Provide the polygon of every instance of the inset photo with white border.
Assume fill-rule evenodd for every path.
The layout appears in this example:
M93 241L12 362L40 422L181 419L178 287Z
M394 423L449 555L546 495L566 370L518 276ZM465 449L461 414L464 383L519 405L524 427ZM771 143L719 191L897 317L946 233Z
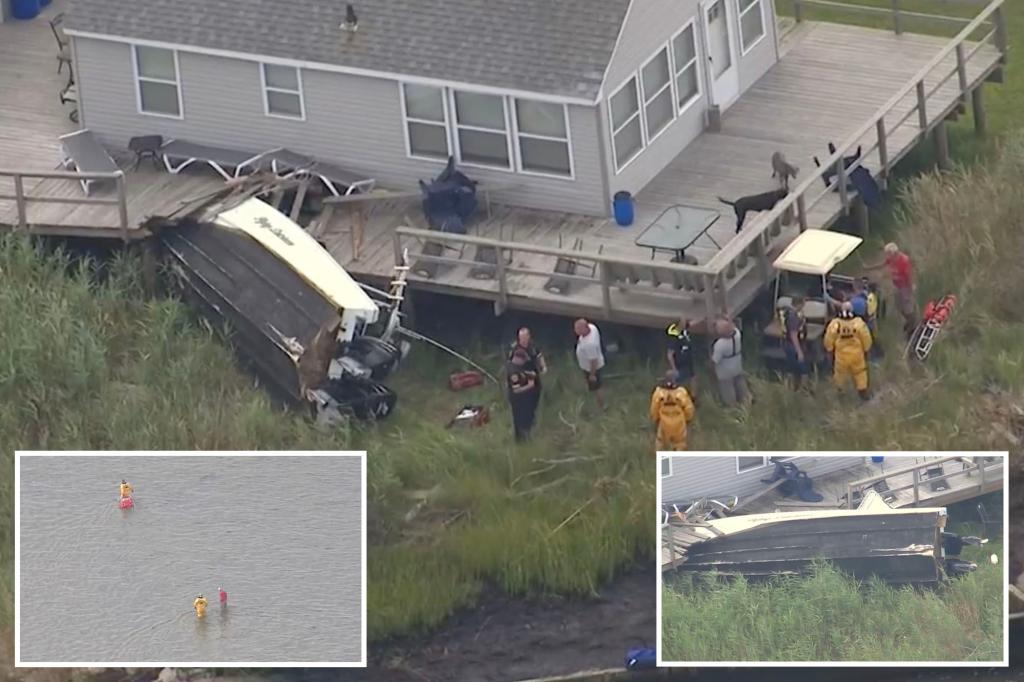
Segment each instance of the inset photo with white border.
M15 663L27 667L361 667L366 665L366 452L17 452L15 461Z
M1007 667L1009 598L1007 452L916 452L892 453L837 452L659 452L658 527L657 662L659 666L882 666Z

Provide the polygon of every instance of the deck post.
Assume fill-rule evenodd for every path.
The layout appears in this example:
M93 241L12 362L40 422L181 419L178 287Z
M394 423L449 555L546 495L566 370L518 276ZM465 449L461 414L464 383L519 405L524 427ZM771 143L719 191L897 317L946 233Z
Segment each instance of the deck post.
M504 313L508 306L508 286L506 273L504 255L504 247L498 247L495 249L496 255L496 272L498 280L499 290L499 299L495 306L496 315L500 315Z
M27 230L26 202L24 193L23 178L20 174L15 174L13 178L15 190L15 196L18 219L18 227L22 230Z
M915 468L912 473L913 487L914 507L918 506L919 500L920 469Z
M715 317L715 307L713 297L713 287L711 277L706 273L701 275L704 288L704 297L706 316L706 324L710 333L714 333L712 328Z
M1002 5L995 8L993 18L995 26L995 40L996 46L1001 55L1001 63L1005 64L1007 58L1008 44L1006 20L1004 9Z
M610 269L607 261L600 260L600 279L602 294L602 303L603 309L606 319L611 319L611 298L610 294L612 281Z
M852 203L852 213L854 217L857 233L862 237L868 236L869 230L869 210L862 198L858 196Z
M923 80L917 82L916 86L917 106L920 130L922 135L928 130L928 121L926 103L925 85Z
M980 476L979 485L979 493L984 493L984 490L986 482L986 462L983 457L980 461L976 462L976 466L978 467Z
M958 82L960 91L960 101L962 105L966 106L969 95L969 91L966 68L966 61L964 55L963 43L962 42L955 45L955 51L957 63Z
M802 0L793 0L794 18L797 23L802 22L803 18L803 5Z
M971 98L975 131L977 135L982 136L986 134L987 130L987 118L984 105L983 92L984 83L979 83L977 87L973 90Z
M836 162L837 176L836 174L837 185L841 203L841 207L844 215L847 215L849 211L849 201L847 187L847 173L842 154L839 158Z
M155 237L150 237L140 241L140 246L142 262L142 269L144 292L147 297L155 297L157 293L158 283L157 272L157 268L159 257L159 240Z
M945 172L952 169L952 163L950 157L948 130L948 126L944 120L940 120L933 130L933 134L935 143L938 167Z
M808 229L808 223L805 196L804 192L797 196L797 212L799 228L799 232L802 233Z
M770 269L767 256L767 251L764 239L759 237L756 241L756 255L758 267L762 282L766 285L770 279Z
M127 202L125 176L123 171L119 170L116 173L116 179L118 200L119 220L123 239L127 242L127 234L129 227L128 223Z
M899 0L891 0L893 19L893 27L894 33L898 35L902 33L901 17L900 12L900 4Z
M885 124L883 115L876 122L876 133L878 145L878 151L880 163L880 175L883 180L882 187L887 189L889 174L889 159L887 145L887 136Z

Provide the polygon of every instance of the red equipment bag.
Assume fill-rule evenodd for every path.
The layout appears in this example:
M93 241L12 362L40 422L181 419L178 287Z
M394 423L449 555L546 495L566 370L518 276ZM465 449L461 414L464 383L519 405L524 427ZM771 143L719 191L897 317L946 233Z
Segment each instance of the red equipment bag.
M451 390L456 391L484 384L484 377L479 371L472 370L470 371L458 372L450 375L449 380L449 386Z

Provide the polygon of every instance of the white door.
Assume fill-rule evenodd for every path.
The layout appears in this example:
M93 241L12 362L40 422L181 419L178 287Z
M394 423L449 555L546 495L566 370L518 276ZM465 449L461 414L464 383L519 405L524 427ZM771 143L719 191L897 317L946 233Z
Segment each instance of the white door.
M707 46L708 72L710 77L712 102L723 111L736 99L739 93L739 82L735 51L735 42L731 27L730 14L731 2L727 0L706 0L701 5L701 12Z

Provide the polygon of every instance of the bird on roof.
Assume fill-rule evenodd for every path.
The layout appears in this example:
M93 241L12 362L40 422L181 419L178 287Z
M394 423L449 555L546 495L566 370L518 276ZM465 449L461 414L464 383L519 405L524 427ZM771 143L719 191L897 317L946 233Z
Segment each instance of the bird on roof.
M345 30L352 31L357 30L358 20L356 13L352 4L346 4L346 15L344 24L342 26Z

